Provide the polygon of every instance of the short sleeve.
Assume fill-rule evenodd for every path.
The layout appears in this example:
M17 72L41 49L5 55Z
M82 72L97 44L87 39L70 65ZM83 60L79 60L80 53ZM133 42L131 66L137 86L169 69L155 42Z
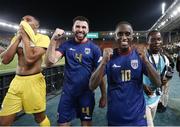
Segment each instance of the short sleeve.
M37 40L35 44L38 48L39 47L48 48L48 47L50 43L50 39L47 35L43 35L39 34L37 36Z
M94 47L94 61L96 69L97 67L101 61L102 59L102 54L100 49L96 44Z

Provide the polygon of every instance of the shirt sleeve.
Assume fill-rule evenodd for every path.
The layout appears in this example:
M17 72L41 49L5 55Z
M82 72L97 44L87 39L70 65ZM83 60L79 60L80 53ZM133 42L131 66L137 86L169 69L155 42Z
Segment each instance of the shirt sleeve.
M56 51L58 51L64 55L66 51L66 49L68 42L63 42L57 49L56 47Z
M95 45L94 50L94 58L95 68L97 68L100 63L102 59L102 53L99 47Z
M38 47L48 48L48 47L50 43L50 38L46 35L38 35L37 40L35 45Z

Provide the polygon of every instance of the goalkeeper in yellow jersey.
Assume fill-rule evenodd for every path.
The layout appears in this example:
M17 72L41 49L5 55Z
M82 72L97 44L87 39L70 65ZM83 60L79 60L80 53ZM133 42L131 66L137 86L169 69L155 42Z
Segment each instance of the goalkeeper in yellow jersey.
M39 21L35 17L28 15L23 17L18 29L17 34L12 40L10 46L1 54L2 64L9 64L13 59L16 53L18 57L18 61L16 71L16 75L12 81L7 92L0 109L0 126L8 126L12 124L15 118L16 114L22 110L26 113L33 114L36 122L42 126L50 126L49 118L45 115L46 105L46 86L44 77L41 72L42 57L45 53L48 46L50 42L50 40L48 36L37 33L37 29L39 28Z

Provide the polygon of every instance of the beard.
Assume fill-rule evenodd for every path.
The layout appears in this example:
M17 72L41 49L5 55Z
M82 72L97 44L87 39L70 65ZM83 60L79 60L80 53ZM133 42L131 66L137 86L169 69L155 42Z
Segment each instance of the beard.
M85 38L87 34L85 33L80 32L76 32L75 34L75 38L79 41L85 40L83 39Z
M150 49L153 54L158 54L156 53L160 52L160 47L154 46L150 46Z

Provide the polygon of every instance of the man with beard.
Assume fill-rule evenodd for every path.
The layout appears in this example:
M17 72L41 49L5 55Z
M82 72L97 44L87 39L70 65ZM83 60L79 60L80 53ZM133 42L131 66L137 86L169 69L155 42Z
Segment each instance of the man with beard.
M101 52L100 48L91 41L86 38L86 36L89 31L89 23L88 19L82 16L78 16L73 19L73 25L72 30L74 34L74 39L66 41L62 43L60 39L64 33L64 30L57 28L52 37L51 42L46 54L46 65L49 66L55 63L64 56L65 58L65 69L64 76L63 89L58 108L58 116L59 114L58 123L61 126L69 126L72 119L76 117L80 117L81 121L81 125L88 126L92 125L92 115L95 103L94 94L88 87L89 81L91 74L95 69L98 65L101 59ZM102 96L100 100L100 106L103 107L105 106L105 101L106 97L105 90L105 86L102 82L101 89ZM61 43L57 49L56 48L57 43Z
M154 68L148 60L146 56L146 51L145 47L139 45L133 49L132 43L133 37L133 30L131 25L127 22L120 22L117 26L115 32L115 38L118 44L118 48L113 50L110 48L104 49L102 61L96 70L91 76L89 86L92 91L97 87L99 82L103 77L105 72L107 74L108 88L107 99L108 97L108 104L107 117L109 126L146 126L147 124L145 113L145 106L146 106L143 94L143 74L148 75L152 81L159 86L161 85L160 75L156 72Z

